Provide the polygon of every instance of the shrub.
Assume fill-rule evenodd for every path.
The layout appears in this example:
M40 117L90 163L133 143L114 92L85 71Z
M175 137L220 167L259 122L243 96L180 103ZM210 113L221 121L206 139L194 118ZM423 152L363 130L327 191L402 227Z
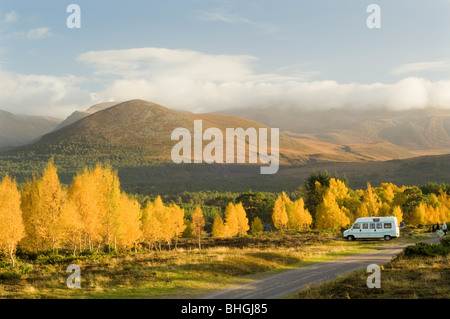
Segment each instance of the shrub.
M56 253L55 254L51 254L47 255L48 254L42 254L37 256L36 263L43 264L56 264L64 262L68 261L67 260L67 258L63 256Z
M11 262L9 261L4 260L0 260L0 269L6 269L11 268Z
M23 264L25 265L20 265L18 268L20 273L23 274L31 273L33 271L33 267L32 266L28 264Z
M19 272L15 271L7 271L9 272L0 273L0 281L6 281L17 280L21 278L21 274Z
M434 256L445 256L450 252L449 248L439 244L432 244L421 242L414 245L406 247L404 250L404 255L408 257L419 256L433 257Z
M446 249L450 249L450 238L448 237L444 237L440 239L440 242L442 246L448 248Z

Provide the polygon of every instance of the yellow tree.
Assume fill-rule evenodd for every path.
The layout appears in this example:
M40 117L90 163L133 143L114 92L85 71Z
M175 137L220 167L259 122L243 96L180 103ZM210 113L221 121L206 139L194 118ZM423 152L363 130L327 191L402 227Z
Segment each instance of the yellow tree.
M396 217L399 224L400 223L403 221L403 213L400 206L396 205L398 206L394 206L394 208L392 210L392 216Z
M167 208L164 204L160 196L157 196L153 203L153 207L156 218L158 219L161 225L161 237L160 239L168 244L170 249L171 240L172 240L174 232L171 221L171 217Z
M136 249L136 245L138 241L142 238L141 221L141 211L139 203L135 200L129 198L127 194L122 193L120 199L120 207L119 220L117 224L118 226L115 235L117 242L118 247L124 249L129 249L133 247Z
M117 171L113 171L110 166L103 168L101 164L98 164L93 173L97 182L98 189L97 193L99 197L102 209L100 211L102 218L103 229L102 231L103 241L107 243L108 249L111 247L111 241L114 241L114 248L117 248L117 237L119 232L121 219L120 216L120 208L121 198L120 183L117 175Z
M382 207L382 204L380 200L376 194L374 193L372 188L370 182L368 182L366 191L365 191L361 202L361 206L358 208L355 218L362 217L379 216L379 212L381 207Z
M65 230L63 226L62 218L64 214L64 204L66 200L66 192L62 190L60 182L57 174L57 170L52 159L49 162L41 177L35 176L31 184L27 184L24 189L25 193L23 195L25 202L23 209L29 210L24 213L24 220L27 229L33 228L26 236L33 236L32 238L28 238L24 241L25 245L30 245L29 248L40 249L47 249L49 248L56 249L65 236Z
M73 204L81 223L81 229L79 238L79 246L81 250L87 248L92 249L95 245L100 243L102 239L102 220L105 213L105 208L103 205L100 186L98 178L99 172L90 171L86 168L75 176L71 185L68 191L69 195L69 199Z
M34 212L35 209L33 203L32 199L33 195L32 193L33 185L32 181L28 180L22 187L20 194L22 195L20 200L21 204L22 217L25 231L25 236L21 241L21 245L26 248L35 251L39 250L36 226L33 222Z
M0 252L10 255L9 256L13 268L15 264L14 254L18 243L25 235L25 228L23 222L20 200L21 196L17 188L16 182L12 180L7 174L3 179L0 185Z
M419 205L415 207L410 217L409 223L414 226L423 225L425 225L427 221L426 210L427 212L427 205L424 203L420 203Z
M305 228L310 226L312 222L312 216L305 207L303 198L299 198L296 202L289 202L287 205L291 208L287 209L288 213L288 222L287 227L292 230L301 230Z
M221 238L225 237L225 226L222 217L219 215L221 214L216 214L216 215L213 222L212 229L212 233L213 237L217 238Z
M439 190L438 200L441 205L441 210L440 208L439 216L440 222L446 222L450 221L450 199L448 195L443 190Z
M150 249L154 247L155 243L160 242L161 238L163 238L163 226L159 220L156 215L155 207L153 202L149 200L142 213L142 228L143 236L144 240L148 242ZM160 250L162 245L159 245Z
M81 242L83 227L82 221L77 208L75 204L69 199L64 203L63 215L61 219L62 221L62 226L65 231L65 237L64 241L69 243L72 247L74 256L75 255L77 248L81 251Z
M236 236L239 232L239 221L238 219L235 205L232 203L230 201L225 210L224 216L225 222L225 237L232 237Z
M274 225L277 229L282 230L286 229L288 222L288 216L286 208L287 199L288 199L285 193L283 191L283 194L279 196L278 197L275 202L274 205L272 216L272 220Z
M256 216L252 222L251 228L251 232L253 235L257 235L263 232L264 227L262 222L260 218Z
M241 237L245 235L247 235L247 231L250 229L249 224L245 209L243 207L242 203L239 203L235 205L235 208L238 225L238 235Z
M205 233L204 229L205 225L205 221L202 210L200 206L196 206L196 208L192 216L192 224L193 234L198 237L199 250L200 248L201 250L201 238Z
M185 216L183 208L182 210L179 206L175 204L171 204L170 206L166 208L170 221L170 225L169 227L171 231L172 235L172 239L175 239L175 247L177 250L177 245L179 237L181 236L186 227L184 216Z
M344 226L348 225L350 223L350 219L347 216L348 213L346 207L339 207L333 192L327 191L324 196L321 202L316 209L316 216L315 227L318 229L325 229L332 228L337 229Z

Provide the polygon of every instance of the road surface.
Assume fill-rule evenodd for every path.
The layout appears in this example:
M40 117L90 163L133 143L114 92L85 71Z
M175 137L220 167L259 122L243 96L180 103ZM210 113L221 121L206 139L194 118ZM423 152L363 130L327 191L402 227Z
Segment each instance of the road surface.
M390 261L394 256L402 251L405 247L415 243L398 243L392 242L383 248L366 253L358 254L321 262L305 267L287 271L279 274L269 276L264 278L253 280L249 283L237 285L226 289L215 291L201 297L203 299L277 299L306 288L310 284L311 286L319 283L333 279L341 275L366 267L371 264L381 265ZM436 241L436 237L425 241L432 242Z

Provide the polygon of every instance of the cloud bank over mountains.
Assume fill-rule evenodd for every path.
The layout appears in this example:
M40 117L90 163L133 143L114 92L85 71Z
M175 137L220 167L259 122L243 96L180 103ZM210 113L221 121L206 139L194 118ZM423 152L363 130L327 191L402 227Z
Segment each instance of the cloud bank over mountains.
M285 70L283 73L257 73L254 66L264 62L254 56L244 55L217 55L188 50L178 50L162 48L138 48L136 49L92 51L78 55L77 62L84 67L88 66L92 71L88 79L69 74L62 76L35 74L21 74L7 70L0 66L0 108L18 114L37 114L64 117L76 109L104 101L123 101L133 99L142 99L155 102L175 109L193 112L212 112L229 108L260 107L277 105L310 109L347 108L379 108L402 109L431 107L450 108L450 80L430 81L422 77L413 75L415 71L442 66L443 62L421 62L402 65L392 70L392 74L404 76L404 78L394 83L341 83L331 80L314 80L313 76L321 71L300 73L294 67L292 74Z

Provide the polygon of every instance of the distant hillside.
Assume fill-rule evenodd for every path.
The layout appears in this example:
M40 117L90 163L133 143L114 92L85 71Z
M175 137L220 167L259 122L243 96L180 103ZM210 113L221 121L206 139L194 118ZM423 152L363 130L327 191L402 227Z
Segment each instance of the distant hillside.
M173 164L170 158L171 149L176 142L170 139L172 131L179 126L193 131L193 120L203 120L203 128L216 127L223 131L227 128L262 128L267 126L256 121L233 115L217 114L195 114L176 111L157 104L141 100L134 100L116 104L100 104L83 113L82 117L69 124L70 116L66 122L66 126L46 134L35 142L0 153L0 174L9 173L21 183L32 177L33 173L42 171L50 157L54 157L62 183L70 183L74 175L86 166L93 166L100 162L109 164L118 171L122 186L130 192L151 193L171 193L198 190L244 191L248 189L266 191L294 190L304 183L304 179L314 170L327 170L331 173L335 171L341 176L345 174L350 180L351 186L361 188L369 181L375 185L384 182L393 182L397 184L419 185L431 181L441 182L450 179L449 155L415 157L417 151L393 143L380 137L390 131L385 128L399 128L400 117L391 121L379 119L383 112L373 114L373 120L363 119L370 117L368 113L343 114L326 111L322 120L313 120L307 116L288 121L289 116L283 113L265 119L277 127L276 121L286 119L283 133L280 137L280 171L273 175L260 175L259 165L217 164ZM441 119L420 121L423 112L410 113L411 127L418 127L420 123L439 122L443 125L430 125L428 130L418 129L414 132L422 132L426 141L433 142L434 128L442 127L446 131L445 116ZM346 144L335 144L337 137L345 140ZM329 141L317 140L322 133ZM396 138L406 141L393 133L389 140ZM411 133L402 136L406 139L411 138ZM365 126L366 131L357 132ZM262 117L268 113L261 112ZM438 145L439 140L432 145Z
M62 121L56 118L50 117L15 115L9 112L0 110L0 147L5 147L16 146L26 144L51 131Z
M101 110L108 108L117 104L119 104L116 102L107 102L103 103L95 104L87 110L85 111L76 111L71 114L54 129L55 131L74 123L84 118Z
M228 110L220 113L227 114L239 114L239 116L260 122L271 127L278 127L289 136L324 142L345 147L355 152L364 154L375 160L402 158L428 154L443 154L450 153L450 110L442 109L417 109L394 111L385 109L363 110L344 109L314 110L272 107L263 109L250 109ZM372 150L370 154L362 150L374 144L378 151Z
M186 128L193 132L194 120L203 120L203 128L216 127L225 132L225 128L236 128L241 127L245 129L252 127L257 129L267 127L259 123L234 116L215 114L194 114L175 111L154 103L140 100L132 100L105 108L46 135L28 148L33 149L45 149L64 144L81 145L138 147L146 150L145 156L169 161L171 149L175 144L171 139L171 134L174 129L180 127ZM294 139L282 134L280 140L281 164L298 164L305 163L311 158L318 160L360 161L365 159L363 155L330 145L317 145L308 140Z

